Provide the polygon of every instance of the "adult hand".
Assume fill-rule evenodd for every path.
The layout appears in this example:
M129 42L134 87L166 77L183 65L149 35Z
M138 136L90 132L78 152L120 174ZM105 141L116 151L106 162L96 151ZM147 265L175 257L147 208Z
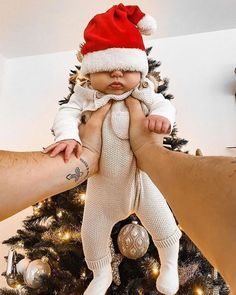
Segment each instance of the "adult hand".
M163 140L163 135L157 134L153 132L151 132L145 128L145 122L146 118L142 110L142 108L140 102L136 99L130 96L125 101L125 103L129 111L130 117L130 128L129 132L130 136L130 141L131 147L138 161L139 159L139 155L141 154L143 149L150 145L154 145L159 144L157 145L162 146Z
M91 153L94 159L94 160L97 164L95 168L95 173L98 169L98 162L100 157L102 142L101 130L104 119L111 106L111 102L110 102L104 106L91 114L91 116L87 122L85 123L87 124L81 124L80 129L79 127L80 136L82 143L83 149L85 149Z

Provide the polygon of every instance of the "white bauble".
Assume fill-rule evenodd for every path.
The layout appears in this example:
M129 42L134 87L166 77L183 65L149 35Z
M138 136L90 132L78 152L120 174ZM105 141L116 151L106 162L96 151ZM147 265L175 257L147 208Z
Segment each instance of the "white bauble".
M21 260L16 264L17 273L19 273L23 275L24 275L25 272L30 262L30 259L26 258L25 258Z
M34 289L36 289L40 287L41 285L41 277L46 275L49 276L51 275L51 270L50 265L45 261L40 260L42 259L38 259L29 263L29 264L26 271L24 276L24 280L27 285L28 286Z

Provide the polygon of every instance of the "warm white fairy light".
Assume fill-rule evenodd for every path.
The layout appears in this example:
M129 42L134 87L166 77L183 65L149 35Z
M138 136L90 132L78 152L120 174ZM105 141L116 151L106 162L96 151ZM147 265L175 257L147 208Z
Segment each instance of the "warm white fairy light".
M156 276L159 274L159 267L156 265L155 264L152 268L152 273L155 277Z
M61 210L60 209L57 213L57 217L61 218L63 215L63 211Z
M34 208L33 211L34 215L39 216L40 214L40 209L36 208Z
M70 239L71 237L71 236L70 232L66 231L64 232L60 232L59 230L58 235L58 236L60 239L61 240L65 241Z
M203 290L199 287L197 287L194 291L195 294L198 295L203 295L204 294Z
M86 194L84 193L80 193L79 196L81 202L84 203L85 202L85 198Z

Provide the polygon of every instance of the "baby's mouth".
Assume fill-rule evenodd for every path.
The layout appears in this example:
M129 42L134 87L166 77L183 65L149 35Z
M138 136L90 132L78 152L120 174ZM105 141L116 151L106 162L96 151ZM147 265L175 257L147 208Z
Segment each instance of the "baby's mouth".
M112 82L109 86L114 89L122 89L124 87L122 83L120 82Z

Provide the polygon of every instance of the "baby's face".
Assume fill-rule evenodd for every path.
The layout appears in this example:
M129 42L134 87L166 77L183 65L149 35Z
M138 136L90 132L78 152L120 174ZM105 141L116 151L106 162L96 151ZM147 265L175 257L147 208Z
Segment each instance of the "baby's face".
M92 87L97 90L103 93L107 94L111 94L120 95L136 87L140 82L141 78L141 74L140 72L130 71L125 71L115 70L111 72L99 72L90 74L90 79Z

